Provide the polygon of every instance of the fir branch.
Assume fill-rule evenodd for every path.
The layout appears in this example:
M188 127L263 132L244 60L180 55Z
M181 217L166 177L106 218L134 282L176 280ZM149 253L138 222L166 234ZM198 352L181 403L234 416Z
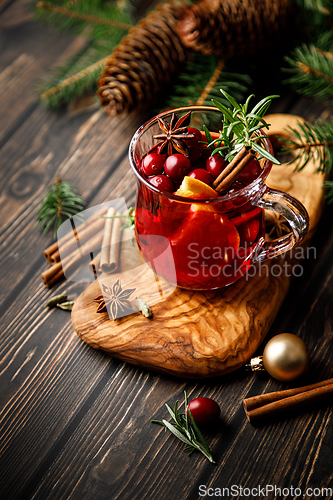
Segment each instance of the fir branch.
M122 22L95 16L67 9L64 7L52 5L45 2L38 2L36 5L37 8L49 11L76 19L94 24L101 24L109 27L122 29L123 30L128 30L133 26L132 24L122 23Z
M45 91L40 95L41 99L47 99L56 94L60 92L66 88L82 80L88 76L92 76L95 79L100 72L102 67L104 66L109 57L108 56L93 64L64 80L63 80L57 85Z
M311 160L320 164L317 170L319 172L331 173L333 169L333 116L330 121L326 120L318 119L312 124L308 122L297 122L297 128L287 127L286 131L290 137L289 139L281 138L283 145L281 154L291 153L295 156L288 164L295 164L295 170L300 172Z
M39 92L47 107L54 108L70 103L72 99L77 98L89 92L94 93L97 88L96 81L100 74L103 63L123 37L125 31L116 26L126 27L126 32L131 26L133 21L130 11L131 2L126 1L126 8L98 0L86 0L82 2L71 2L65 1L55 2L41 2L48 10L37 9L36 16L51 23L61 30L70 30L77 34L83 32L86 36L88 30L89 37L85 49L67 61L66 66L54 69L52 81L39 83Z
M179 76L177 81L170 91L169 96L165 103L163 104L163 108L174 108L183 106L196 104L205 105L212 105L211 99L214 98L226 105L230 105L220 92L221 88L230 93L238 100L242 100L247 92L249 87L252 83L251 77L243 72L233 71L229 68L222 67L223 63L212 56L199 53L193 53L190 59L185 65L184 70Z
M308 46L304 44L296 48L290 57L285 58L291 67L283 70L294 74L291 78L287 79L284 83L289 83L299 93L309 96L314 97L319 100L333 99L333 67L331 55L318 49L313 45Z
M69 183L57 178L50 187L48 192L39 203L39 207L37 213L38 220L37 224L44 228L43 235L47 233L50 228L54 225L54 238L56 238L57 232L63 221L64 216L70 218L82 210L84 206L84 202L73 187Z

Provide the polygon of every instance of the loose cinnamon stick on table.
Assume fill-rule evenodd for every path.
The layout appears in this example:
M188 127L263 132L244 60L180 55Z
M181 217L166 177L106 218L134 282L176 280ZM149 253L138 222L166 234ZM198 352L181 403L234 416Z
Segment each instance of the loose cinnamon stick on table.
M71 244L72 250L77 248L78 244L75 235L72 230L67 233L67 234L44 250L44 255L48 262L52 264L60 261L60 256L59 247L63 248L62 249L62 256L64 257L66 253L69 255L70 251L67 253L68 246L66 245ZM104 219L102 218L105 214L108 208L104 206L96 212L84 222L78 226L77 230L79 231L79 237L80 245L86 241L94 234L98 231L98 227L103 227L104 223ZM95 221L97 221L97 225L94 225Z
M244 407L248 420L252 423L259 421L263 421L265 419L309 404L327 399L333 396L333 379L329 379L318 383L298 388L270 393L245 399L243 402Z
M114 272L117 270L118 266L119 257L122 233L120 229L123 223L122 218L118 217L111 218L115 215L118 216L122 214L116 213L115 214L115 210L109 209L106 217L104 231L101 253L100 266L102 271L109 274Z
M101 244L103 236L103 231L99 231L98 233L93 235L90 239L61 261L55 264L41 274L44 284L50 288L58 281L72 268L79 263L83 256L87 255L98 248Z
M227 166L215 180L211 186L218 192L222 192L229 188L237 178L241 172L255 157L254 153L251 150L251 146L243 146L243 147L230 163Z
M94 259L89 262L88 267L91 272L96 276L100 275L101 274L100 265L101 256L101 252L99 252L94 258Z

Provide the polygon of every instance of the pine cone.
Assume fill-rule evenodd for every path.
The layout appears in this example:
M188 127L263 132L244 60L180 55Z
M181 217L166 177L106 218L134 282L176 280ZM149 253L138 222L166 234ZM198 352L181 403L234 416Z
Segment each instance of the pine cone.
M178 36L176 28L180 15L184 8L184 3L169 2L160 5L139 22L137 26L132 28L127 35L115 49L111 55L98 82L99 88L97 93L108 114L113 115L129 112L135 109L141 110L154 101L158 95L163 91L180 69L186 58L186 51Z
M235 56L251 55L260 51L265 52L286 41L287 36L291 31L291 27L295 20L290 0L203 0L185 9L178 24L178 32L184 45L198 51L208 54L213 54L219 58L225 59Z

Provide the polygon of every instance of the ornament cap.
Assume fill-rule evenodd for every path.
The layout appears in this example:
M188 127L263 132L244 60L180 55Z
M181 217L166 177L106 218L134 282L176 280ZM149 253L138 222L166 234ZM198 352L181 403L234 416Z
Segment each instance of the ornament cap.
M249 364L252 371L254 372L261 371L265 371L265 368L263 362L263 356L258 356L251 359Z

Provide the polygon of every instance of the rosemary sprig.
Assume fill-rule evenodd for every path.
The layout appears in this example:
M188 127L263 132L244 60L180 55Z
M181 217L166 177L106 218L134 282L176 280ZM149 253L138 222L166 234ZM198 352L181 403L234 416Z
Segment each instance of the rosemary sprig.
M48 192L39 203L39 207L37 212L38 222L37 221L38 226L44 227L43 235L47 233L53 224L54 226L54 237L56 239L57 231L62 223L64 216L70 218L82 210L84 206L84 201L77 193L70 183L61 180L58 177L50 187Z
M181 441L186 444L185 450L187 451L190 456L195 450L199 451L212 463L216 463L214 460L209 448L202 434L194 420L190 410L189 411L190 420L188 417L187 412L188 401L186 391L184 391L185 399L185 413L178 413L178 399L176 402L174 412L167 403L165 405L174 422L171 423L164 419L161 421L155 420L151 420L152 423L156 423L165 427L165 430L168 430Z
M252 94L248 97L244 105L239 104L234 98L222 89L221 92L231 105L232 109L228 108L216 100L212 99L213 104L223 113L223 128L218 139L215 139L208 144L208 146L218 143L217 147L213 150L212 155L218 153L222 155L225 159L230 161L244 146L249 146L263 157L271 161L275 164L281 164L278 160L256 142L262 137L254 135L258 130L264 128L269 128L269 126L263 118L267 111L273 99L280 96L274 95L268 96L263 99L248 112L249 102L254 95Z
M134 207L130 207L127 214L121 215L106 216L102 218L125 218L127 219L125 224L122 226L121 226L120 230L123 230L127 228L135 229L135 209Z

